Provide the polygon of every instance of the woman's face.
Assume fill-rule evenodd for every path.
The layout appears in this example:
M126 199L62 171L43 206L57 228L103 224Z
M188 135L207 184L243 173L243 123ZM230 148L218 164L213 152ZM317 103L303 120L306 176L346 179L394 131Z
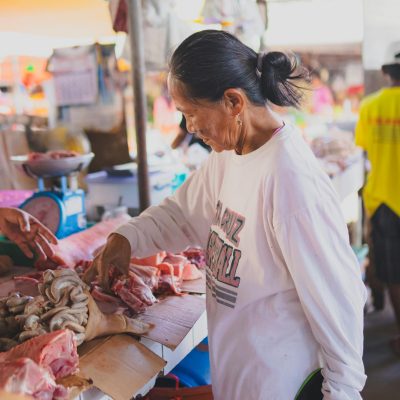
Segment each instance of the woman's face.
M228 99L223 98L220 102L212 102L205 100L198 100L194 101L186 97L183 88L183 84L169 75L168 80L168 86L170 94L178 110L182 112L186 119L187 130L200 138L216 152L220 152L224 150L233 150L239 142L241 128L238 124L236 115Z

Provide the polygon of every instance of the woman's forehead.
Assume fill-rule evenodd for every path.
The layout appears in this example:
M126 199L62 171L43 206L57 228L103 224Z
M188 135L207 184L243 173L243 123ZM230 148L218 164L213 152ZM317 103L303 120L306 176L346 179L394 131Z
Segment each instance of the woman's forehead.
M195 104L193 100L188 97L183 83L174 78L168 77L168 90L170 95L174 101L176 106L180 111L184 111L188 108L192 108Z
M167 82L168 88L169 93L173 100L177 108L181 111L189 111L195 109L210 108L210 107L214 108L216 105L215 103L208 101L204 99L194 99L188 95L188 93L185 84L172 76L173 75L169 74Z
M168 90L171 96L175 98L185 100L187 101L186 91L184 87L184 84L169 74L168 77L167 84Z

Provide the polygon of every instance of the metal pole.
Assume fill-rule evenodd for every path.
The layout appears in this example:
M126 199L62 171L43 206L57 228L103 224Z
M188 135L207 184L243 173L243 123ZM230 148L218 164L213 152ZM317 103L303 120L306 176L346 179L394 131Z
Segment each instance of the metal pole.
M136 133L137 153L138 174L139 196L140 211L145 210L150 204L147 157L146 138L147 109L146 104L146 99L144 85L145 71L143 30L142 17L142 9L141 0L127 0L129 19L129 33L131 50L132 80L134 92L134 109Z

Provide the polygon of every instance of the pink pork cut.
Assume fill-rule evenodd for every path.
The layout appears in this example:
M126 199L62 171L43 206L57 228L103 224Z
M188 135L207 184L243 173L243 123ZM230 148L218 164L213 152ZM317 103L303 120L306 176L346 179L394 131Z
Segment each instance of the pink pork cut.
M39 366L46 369L51 372L56 379L71 375L77 371L79 362L75 337L75 334L71 331L66 329L56 331L33 338L13 348L6 352L0 353L0 364L18 359L22 357L26 357L31 359L36 362Z
M199 248L189 248L182 253L189 261L190 263L194 264L200 269L204 269L206 265L205 256L205 251Z
M60 240L58 245L52 245L55 253L52 257L45 262L38 263L34 266L40 270L53 269L59 266L68 266L69 268L73 268L80 262L92 259L96 250L105 244L108 236L119 226L131 218L127 215L123 215L123 216L98 223L92 227L78 233L72 235Z
M153 291L157 289L160 272L160 271L157 267L147 266L143 266L132 264L130 264L129 269L130 273L132 273L136 275L141 278L144 283Z
M144 258L133 258L132 257L131 262L136 265L147 266L152 266L154 267L161 263L166 256L167 253L164 251L157 253L154 255Z
M189 262L187 258L181 255L177 255L170 253L169 252L165 258L164 257L163 263L168 263L172 265L174 270L174 275L177 279L177 282L179 282L179 286L182 281L183 273L185 264Z
M11 361L7 361L0 364L0 389L6 392L27 395L31 396L35 399L42 400L63 400L67 398L68 392L63 386L57 385L49 371L41 367L29 358L23 357Z
M112 289L116 294L129 308L129 309L135 313L139 313L145 311L146 305L132 290L129 286L129 280L124 279L122 280L115 280Z
M171 293L177 295L181 295L181 291L179 287L181 283L181 277L175 275L175 270L173 265L167 262L162 263L157 265L157 267L160 271L160 275L158 285L157 293L163 294L166 293Z
M184 281L194 280L202 278L203 275L202 274L199 270L195 264L187 263L184 267L183 271L182 278Z
M105 303L114 303L117 305L121 304L120 303L120 299L119 298L115 296L105 292L100 286L96 285L94 285L92 291L91 289L91 294L93 298L97 301Z
M91 291L92 296L96 301L97 305L101 311L105 314L124 314L129 308L120 298L114 295L105 292L100 286L94 285Z
M145 284L142 278L131 271L129 271L129 278L115 279L113 284L112 289L116 295L124 301L129 307L133 311L137 313L144 311L145 308L157 302L157 300L153 294L151 288Z

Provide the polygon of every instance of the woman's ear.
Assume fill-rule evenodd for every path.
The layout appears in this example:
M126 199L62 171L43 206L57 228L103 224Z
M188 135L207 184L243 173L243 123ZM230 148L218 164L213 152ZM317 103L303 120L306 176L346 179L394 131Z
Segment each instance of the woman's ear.
M232 88L225 90L223 98L224 100L225 105L233 117L239 114L243 111L246 99L242 91L243 90Z

